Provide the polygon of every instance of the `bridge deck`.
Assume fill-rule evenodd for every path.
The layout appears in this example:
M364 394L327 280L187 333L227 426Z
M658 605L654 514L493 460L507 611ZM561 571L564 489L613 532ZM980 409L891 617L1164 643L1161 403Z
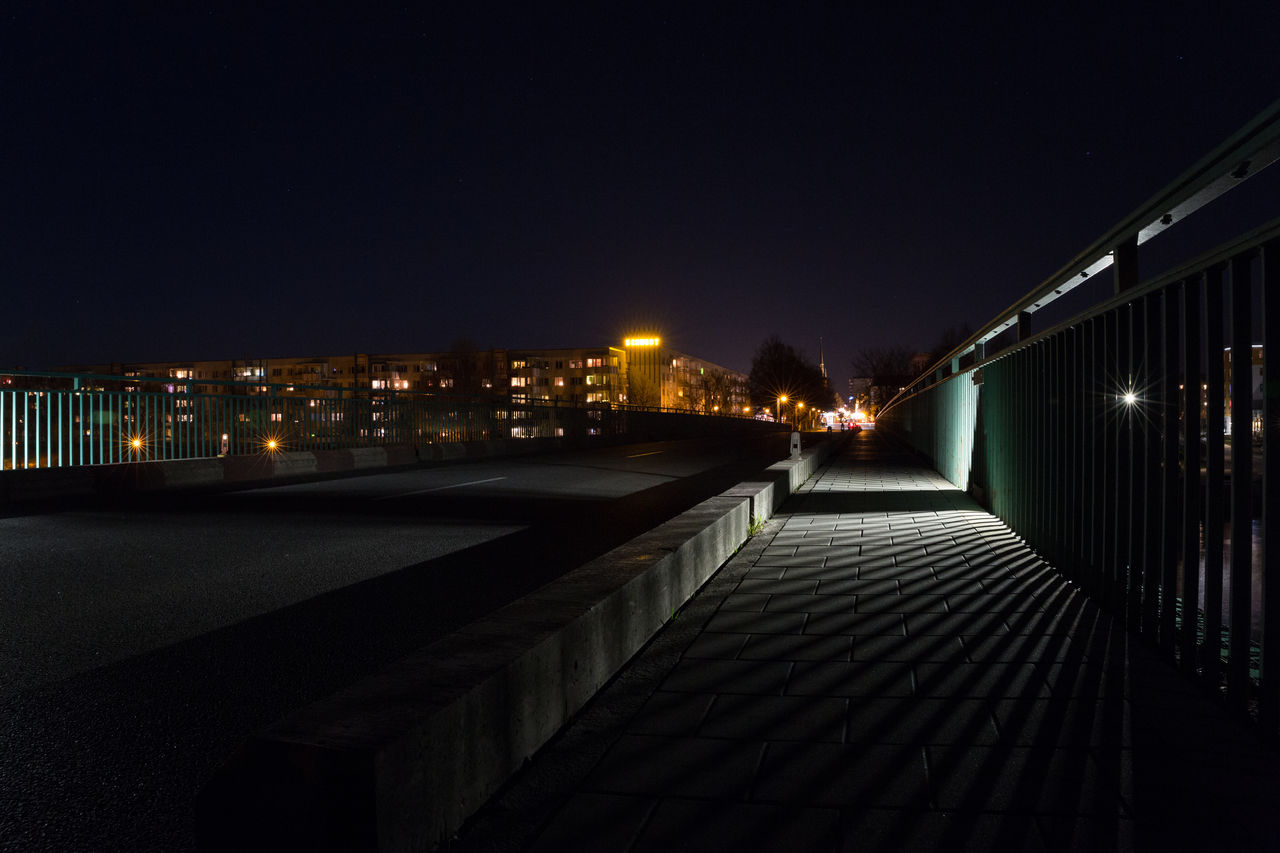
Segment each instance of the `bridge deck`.
M464 831L458 849L779 851L1276 849L1280 844L1280 765L1255 737L1153 656L989 514L937 475L865 433L787 505L531 768Z

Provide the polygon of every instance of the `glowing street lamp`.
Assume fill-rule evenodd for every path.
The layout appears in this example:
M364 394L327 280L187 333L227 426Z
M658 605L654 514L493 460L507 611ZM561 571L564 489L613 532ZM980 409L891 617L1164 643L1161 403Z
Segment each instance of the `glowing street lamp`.
M786 395L780 395L778 398L776 410L776 420L781 421L780 410L781 412L781 405L787 402L788 398Z

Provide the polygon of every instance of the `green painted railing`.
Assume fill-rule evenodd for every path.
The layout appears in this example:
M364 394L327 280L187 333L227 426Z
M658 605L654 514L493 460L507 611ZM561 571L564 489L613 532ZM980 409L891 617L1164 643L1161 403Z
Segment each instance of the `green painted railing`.
M752 422L740 417L605 406L479 400L402 392L353 391L265 384L232 383L223 385L155 379L46 373L11 373L2 375L0 390L0 469L47 468L258 453L461 442L494 439L623 435L635 429L639 418L652 428L653 419Z
M1161 228L1280 157L1279 102L1062 270L935 365L880 412L876 424L911 443L957 486L969 491L1057 567L1205 686L1259 721L1267 737L1280 735L1280 552L1267 547L1266 533L1280 526L1280 383L1268 366L1280 341L1280 218L1142 283L1136 280L1136 249L1149 226ZM1074 317L1036 334L1029 318L1071 284L1114 265L1114 294Z

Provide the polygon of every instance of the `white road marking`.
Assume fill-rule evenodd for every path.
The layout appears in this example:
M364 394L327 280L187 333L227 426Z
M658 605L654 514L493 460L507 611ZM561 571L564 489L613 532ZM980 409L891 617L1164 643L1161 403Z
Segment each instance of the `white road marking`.
M652 451L650 452L641 453L637 454L629 455L625 458L637 458L652 455L660 454L666 451Z
M386 500L428 493L474 485L488 483L506 479L505 475L491 478L454 484L384 496L374 499L377 500Z

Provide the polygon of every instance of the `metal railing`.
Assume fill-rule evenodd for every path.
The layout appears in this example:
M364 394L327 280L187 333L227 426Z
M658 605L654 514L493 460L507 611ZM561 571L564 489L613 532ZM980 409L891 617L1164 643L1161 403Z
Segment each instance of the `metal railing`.
M1127 281L1123 271L1142 226L1161 210L1185 210L1187 196L1244 176L1275 159L1280 133L1279 103L1192 170L1197 180L1174 185L919 378L881 412L877 424L907 439L956 485L969 491L1065 574L1232 706L1253 715L1269 738L1280 733L1280 561L1264 535L1280 523L1280 387L1268 369L1268 359L1280 342L1280 219L1271 222L1143 284ZM1042 305L1053 284L1098 266L1117 262L1115 295L1074 318L1034 335L1028 332L1028 310ZM984 347L1008 328L1017 328L1019 338L995 353Z
M661 416L669 426L680 420L751 422L733 414L698 414L591 404L578 406L535 401L483 400L408 392L315 388L246 382L229 383L53 373L8 373L0 385L0 470L62 467L290 451L301 451L507 439L623 435ZM686 423L684 432L696 432Z

